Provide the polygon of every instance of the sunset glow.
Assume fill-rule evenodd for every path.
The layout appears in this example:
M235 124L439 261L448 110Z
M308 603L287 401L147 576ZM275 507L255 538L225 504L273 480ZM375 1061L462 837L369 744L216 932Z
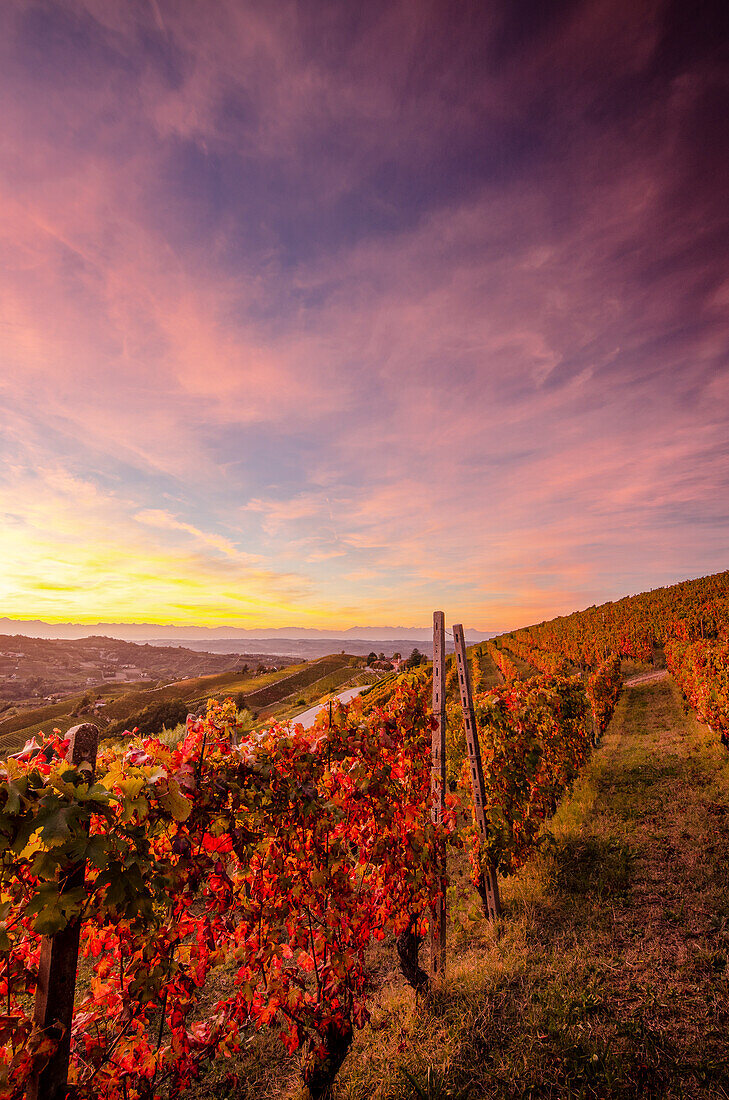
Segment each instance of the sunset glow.
M727 90L708 15L685 25L669 2L556 5L538 20L523 3L374 3L363 5L149 0L9 0L0 10L0 242L0 617L82 622L114 621L258 627L426 626L436 606L480 630L506 629L729 565L729 334Z

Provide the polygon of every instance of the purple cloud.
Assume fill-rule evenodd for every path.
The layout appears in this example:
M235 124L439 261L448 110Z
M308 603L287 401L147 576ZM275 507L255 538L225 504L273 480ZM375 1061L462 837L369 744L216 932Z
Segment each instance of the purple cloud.
M723 6L706 4L686 18L682 4L555 3L538 9L522 3L277 4L203 3L15 2L0 13L0 90L3 94L0 241L7 262L0 277L2 435L7 509L34 509L31 471L65 469L70 497L82 483L111 494L142 555L150 553L150 529L172 555L183 537L195 542L184 567L190 585L252 560L268 594L262 619L427 621L430 607L448 602L480 628L504 627L726 565L727 507L729 147ZM86 499L90 519L116 538L107 509ZM24 567L17 594L37 614L32 575ZM213 615L214 594L187 610L192 617ZM50 515L48 536L70 537L66 521ZM23 558L17 527L8 552Z

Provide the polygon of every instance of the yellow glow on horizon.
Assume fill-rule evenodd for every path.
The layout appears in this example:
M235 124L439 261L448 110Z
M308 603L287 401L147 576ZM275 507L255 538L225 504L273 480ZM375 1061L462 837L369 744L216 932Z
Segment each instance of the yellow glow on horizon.
M323 598L306 578L248 566L179 549L154 549L137 544L117 545L102 539L74 544L36 538L32 542L6 531L0 538L4 567L0 575L0 615L20 621L41 620L50 624L75 623L92 625L99 622L180 626L262 628L297 626L324 629L342 629L371 622L373 610L365 605L343 611L329 598ZM387 623L418 622L417 609L405 608L388 607Z
M526 585L524 577L497 576L499 595L491 596L479 581L481 571L472 565L459 590L452 589L447 569L416 570L411 588L385 566L364 570L360 582L352 572L338 577L336 571L312 571L303 559L300 572L291 572L219 534L155 509L140 509L137 502L109 495L63 471L43 471L43 479L20 472L11 487L0 489L0 510L7 519L0 527L0 616L21 622L39 620L51 624L75 623L92 626L101 623L199 628L281 629L289 626L338 632L354 627L427 628L433 608L445 609L448 622L462 621L474 629L497 631L537 622L581 607L579 576L574 576L575 587L552 592L549 606L543 591ZM505 594L516 586L520 597Z

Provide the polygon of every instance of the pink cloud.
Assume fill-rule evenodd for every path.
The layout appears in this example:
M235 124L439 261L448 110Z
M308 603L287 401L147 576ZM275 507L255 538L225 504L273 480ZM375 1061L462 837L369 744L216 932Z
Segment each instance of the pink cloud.
M3 139L15 169L0 177L0 242L10 261L0 276L1 374L7 446L41 469L65 461L69 478L81 467L123 486L125 515L210 561L209 572L260 562L265 583L306 572L300 583L328 614L380 613L393 591L409 616L452 597L489 627L493 615L546 613L629 584L722 566L726 542L727 285L721 252L723 163L700 133L705 99L717 79L710 65L672 69L661 60L668 7L596 4L546 16L541 33L514 24L510 7L393 4L352 28L347 6L308 11L290 2L273 9L223 1L212 21L200 6L152 2L147 8L80 0L66 9L89 38L75 72L62 51L63 25L48 43L43 86L5 65ZM8 42L32 52L18 4Z

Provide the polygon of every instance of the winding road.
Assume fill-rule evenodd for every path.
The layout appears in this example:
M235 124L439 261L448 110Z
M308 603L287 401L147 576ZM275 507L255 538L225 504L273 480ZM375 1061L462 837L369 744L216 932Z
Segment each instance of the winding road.
M291 718L290 720L292 724L302 724L306 730L314 725L317 716L328 704L328 699L324 702L320 702L302 713ZM370 685L365 685L346 689L331 698L346 703L367 689Z

